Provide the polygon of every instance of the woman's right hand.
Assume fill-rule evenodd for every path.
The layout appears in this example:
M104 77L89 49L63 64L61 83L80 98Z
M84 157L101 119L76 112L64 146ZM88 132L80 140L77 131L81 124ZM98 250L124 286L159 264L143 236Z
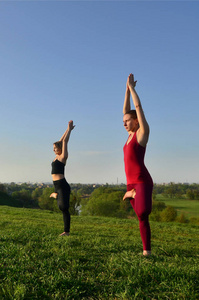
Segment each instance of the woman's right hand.
M136 190L134 189L131 190L126 192L123 198L123 200L127 199L128 198L134 198L136 194Z

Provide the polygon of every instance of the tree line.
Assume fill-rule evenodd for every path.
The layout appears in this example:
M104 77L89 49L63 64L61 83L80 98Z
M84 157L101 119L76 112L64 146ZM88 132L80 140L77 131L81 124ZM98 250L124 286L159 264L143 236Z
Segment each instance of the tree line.
M101 216L125 218L137 218L131 206L129 201L123 201L123 196L126 191L126 187L124 184L118 185L113 185L71 184L70 209L70 213L73 215L80 215L84 216L88 215L95 216ZM44 209L60 212L57 206L57 202L54 198L50 198L50 194L54 191L53 184L33 184L25 183L21 184L11 183L9 184L0 184L0 205L9 205L21 207ZM183 223L188 221L183 214L177 217L177 212L175 208L171 206L167 206L162 202L157 199L159 195L170 198L174 198L192 200L199 200L199 184L180 184L170 183L168 184L154 184L153 195L153 209L150 216L151 220L160 221L176 221ZM196 224L199 220L195 220Z
M155 184L154 186L153 193L153 197L154 199L157 194L160 194L168 198L175 198L191 200L199 200L199 184L194 183L192 184L184 184L180 183L176 184L171 182L172 183L162 185L158 184Z

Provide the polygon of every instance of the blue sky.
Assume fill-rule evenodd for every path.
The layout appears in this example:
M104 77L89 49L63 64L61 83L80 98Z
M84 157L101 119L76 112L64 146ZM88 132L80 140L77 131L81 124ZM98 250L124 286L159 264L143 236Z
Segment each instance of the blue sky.
M171 182L199 182L199 122L198 118L199 104L199 18L199 2L190 1L70 1L0 1L0 104L0 135L1 139L0 158L0 182L51 182L51 162L54 157L52 144L61 137L67 126L68 121L73 119L76 126L71 135L69 146L69 156L65 175L69 183L126 183L123 161L123 149L127 136L122 120L122 111L127 75L132 72L137 80L137 88L151 131L145 159L145 163L156 183Z

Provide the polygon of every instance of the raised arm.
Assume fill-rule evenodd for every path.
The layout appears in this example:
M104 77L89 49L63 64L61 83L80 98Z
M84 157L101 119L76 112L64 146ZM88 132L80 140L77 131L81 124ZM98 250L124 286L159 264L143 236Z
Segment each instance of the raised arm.
M130 112L131 107L130 102L130 90L128 85L128 81L127 79L126 89L124 102L123 109L123 114L126 114L129 110Z
M68 157L68 147L67 147L70 136L72 130L74 129L75 125L73 125L73 121L72 120L68 122L68 126L66 131L64 133L60 140L61 142L62 140L62 152L61 157L64 163L65 163Z
M139 128L137 134L137 139L140 144L145 147L148 141L149 133L149 126L146 120L139 96L135 90L136 81L134 81L134 77L133 74L130 74L128 78L128 84L129 88L132 98L136 111L139 124Z

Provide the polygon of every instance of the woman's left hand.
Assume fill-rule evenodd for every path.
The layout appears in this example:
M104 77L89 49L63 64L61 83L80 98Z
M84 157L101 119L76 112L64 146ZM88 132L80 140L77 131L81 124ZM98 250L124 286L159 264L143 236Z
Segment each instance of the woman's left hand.
M73 125L73 121L71 119L68 123L68 128L70 131L74 129L75 125Z

